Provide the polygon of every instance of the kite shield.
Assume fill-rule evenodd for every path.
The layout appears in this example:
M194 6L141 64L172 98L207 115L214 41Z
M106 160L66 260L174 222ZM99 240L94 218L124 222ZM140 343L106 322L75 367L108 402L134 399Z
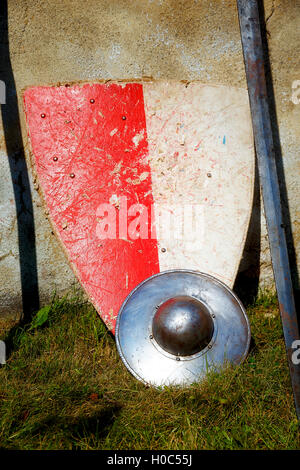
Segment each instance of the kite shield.
M69 262L86 292L109 329L114 332L118 312L129 293L144 280L162 271L183 269L206 272L232 288L243 251L252 205L254 174L254 149L247 91L230 87L205 85L197 82L186 83L145 81L113 82L93 83L29 88L24 93L24 103L33 163L43 199L56 234L62 243Z

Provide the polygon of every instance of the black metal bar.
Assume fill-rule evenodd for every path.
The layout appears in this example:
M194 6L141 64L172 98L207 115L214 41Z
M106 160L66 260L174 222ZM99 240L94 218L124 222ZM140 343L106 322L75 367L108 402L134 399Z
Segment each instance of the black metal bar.
M293 363L294 341L299 340L299 330L289 263L285 232L282 220L282 212L280 198L280 192L276 164L267 92L262 38L257 0L237 0L241 35L248 88L255 144L258 162L260 181L264 204L273 269L281 317L291 379L297 416L300 421L300 364Z

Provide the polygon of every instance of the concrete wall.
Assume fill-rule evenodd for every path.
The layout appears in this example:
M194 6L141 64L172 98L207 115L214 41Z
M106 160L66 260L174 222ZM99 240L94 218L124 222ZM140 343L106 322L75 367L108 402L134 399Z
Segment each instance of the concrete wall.
M5 33L5 11L1 19L1 77L7 83L7 104L2 107L2 123L0 130L0 315L10 315L21 311L23 302L25 313L48 301L54 290L59 294L69 290L75 279L66 261L61 248L52 233L33 180L29 160L20 90L30 85L40 85L59 82L105 78L139 78L143 76L162 78L197 80L213 84L226 84L246 88L244 69L235 1L181 0L51 0L8 0L8 38ZM296 0L264 1L271 63L281 142L284 173L280 171L283 193L286 187L289 206L285 203L285 219L292 225L295 251L300 252L299 204L300 200L299 186L300 106L291 101L293 80L300 80L299 56L300 28L300 2ZM272 273L265 224L257 191L245 255L240 268L247 279L256 279L259 275L261 283L272 284Z

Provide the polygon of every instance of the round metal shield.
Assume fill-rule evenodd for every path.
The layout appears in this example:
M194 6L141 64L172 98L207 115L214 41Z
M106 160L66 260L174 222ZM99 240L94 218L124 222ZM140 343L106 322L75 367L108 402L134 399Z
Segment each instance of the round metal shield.
M189 270L171 270L154 275L142 282L128 295L119 312L116 327L116 343L121 358L128 369L138 380L153 386L176 385L189 385L202 380L209 370L220 370L226 363L239 364L245 359L249 348L251 333L248 319L245 310L240 301L230 288L217 279L207 274ZM203 334L208 338L207 342L199 341L198 345L191 348L192 354L187 354L189 341L196 341L190 330L194 328L203 328ZM178 339L173 335L177 328L181 335ZM162 320L156 317L161 309ZM194 316L199 310L199 317ZM199 334L199 339L204 335Z

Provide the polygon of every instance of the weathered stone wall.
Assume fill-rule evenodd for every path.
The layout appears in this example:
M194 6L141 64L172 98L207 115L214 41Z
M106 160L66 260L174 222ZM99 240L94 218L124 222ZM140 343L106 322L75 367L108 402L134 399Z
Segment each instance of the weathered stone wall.
M212 84L221 84L246 87L237 13L235 1L181 0L54 0L8 0L8 25L9 53L5 31L1 33L1 72L7 85L7 104L2 107L2 126L0 130L0 159L1 175L0 198L0 315L13 314L22 310L22 292L27 311L38 304L38 290L41 304L49 300L54 290L60 295L76 281L53 234L32 178L20 90L28 86L70 81L116 78L139 78L150 75L154 78L195 79ZM291 101L293 81L300 80L299 54L300 32L300 2L296 0L265 1L269 47L281 143L282 158L285 177L280 173L283 191L287 187L289 211L285 208L286 219L290 218L296 252L300 252L299 206L300 199L299 186L300 106ZM260 276L261 284L272 284L272 273L264 218L257 194L244 258L240 269L250 277ZM35 238L35 250L31 247ZM26 166L22 155L26 157Z

